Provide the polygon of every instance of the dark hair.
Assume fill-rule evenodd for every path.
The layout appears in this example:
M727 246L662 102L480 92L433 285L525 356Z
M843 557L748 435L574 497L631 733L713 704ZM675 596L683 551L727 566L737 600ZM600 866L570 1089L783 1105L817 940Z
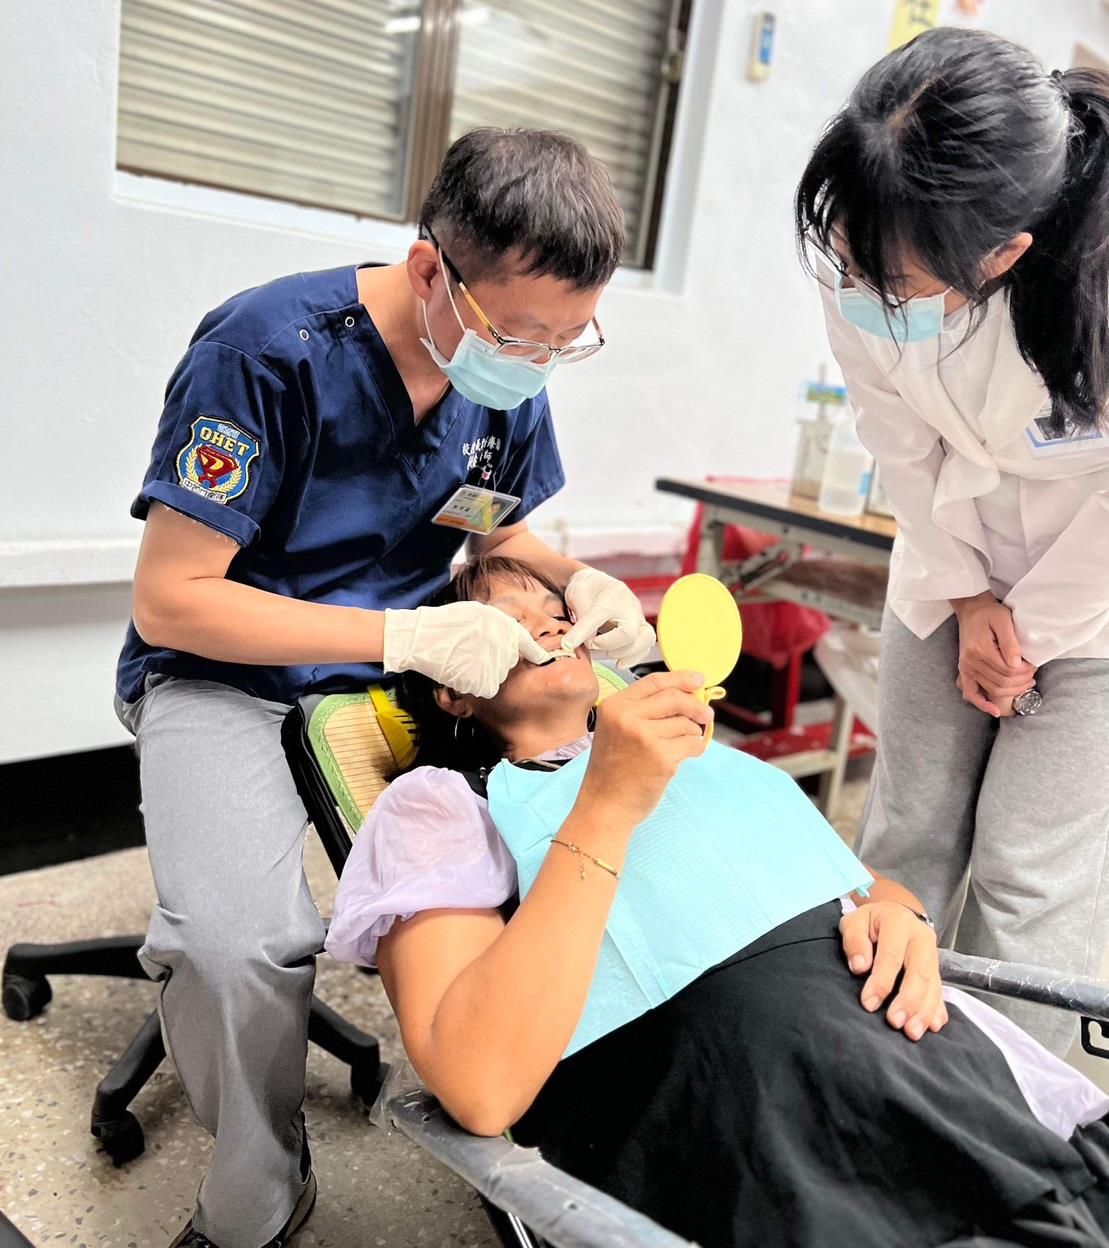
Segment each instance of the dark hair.
M415 719L419 735L419 750L414 766L439 766L461 771L476 771L493 767L502 757L501 747L473 716L462 721L440 708L435 699L435 692L441 686L420 672L410 671L399 676L397 687L398 704ZM473 560L462 567L451 580L431 597L427 605L436 606L465 601L485 600L493 578L509 579L524 587L534 581L562 599L564 589L535 567L521 560L492 555Z
M1082 68L1049 75L1028 50L988 32L941 28L926 33L879 61L859 81L845 107L830 122L809 160L795 198L795 219L799 245L810 268L806 239L827 251L838 228L863 276L886 298L905 253L972 302L972 320L996 285L981 289L980 267L989 254L1023 230L1032 233L1033 244L1002 278L1021 355L1040 375L1051 396L1053 421L1057 432L1093 427L1103 416L1109 396L1109 75Z
M471 131L452 143L418 214L421 232L431 230L468 282L505 277L512 263L521 273L559 277L583 291L607 284L620 261L625 241L623 216L607 170L576 140L555 131L483 128Z

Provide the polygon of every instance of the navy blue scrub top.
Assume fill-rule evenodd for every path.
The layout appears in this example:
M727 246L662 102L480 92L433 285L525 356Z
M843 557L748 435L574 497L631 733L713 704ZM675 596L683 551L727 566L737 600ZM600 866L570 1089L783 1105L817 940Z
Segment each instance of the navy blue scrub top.
M480 483L483 470L492 468L491 486L523 500L504 522L514 524L563 486L564 478L545 392L507 413L474 404L450 387L440 404L417 425L400 375L357 292L355 267L287 276L235 296L205 317L170 381L145 481L130 513L143 520L155 500L232 538L241 546L226 574L230 580L306 601L375 609L415 607L445 582L466 534L431 521L462 483ZM287 667L231 664L145 644L131 623L120 658L116 690L125 703L140 697L147 673L216 681L267 699L290 702L303 692L358 688L381 677L381 667L370 663Z

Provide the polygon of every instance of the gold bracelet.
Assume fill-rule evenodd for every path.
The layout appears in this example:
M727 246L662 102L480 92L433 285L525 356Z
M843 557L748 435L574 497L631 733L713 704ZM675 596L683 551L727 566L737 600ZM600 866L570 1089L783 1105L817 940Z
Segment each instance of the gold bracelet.
M617 880L621 879L619 871L609 863L589 853L574 843L553 837L552 844L563 846L583 858L588 858L597 866L612 875ZM587 878L584 863L580 863L581 879Z

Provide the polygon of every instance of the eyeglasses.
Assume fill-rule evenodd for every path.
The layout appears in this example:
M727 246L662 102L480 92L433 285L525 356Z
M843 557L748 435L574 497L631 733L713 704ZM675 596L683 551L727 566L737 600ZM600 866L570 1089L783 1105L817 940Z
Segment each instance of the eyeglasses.
M860 276L850 273L847 264L842 257L834 248L821 245L819 241L810 236L807 240L808 244L832 269L842 279L846 279L855 285L863 287L877 297L882 298L880 291ZM892 308L898 306L896 302L888 298L884 300Z
M544 356L552 362L569 363L578 362L595 354L606 344L601 327L596 317L592 317L591 324L597 335L597 342L573 343L563 347L504 335L499 332L469 291L458 269L445 252L430 230L424 227L424 233L435 246L446 269L455 282L471 308L496 343L495 353L526 361L534 361ZM448 292L453 307L454 301L448 284Z
M941 292L933 292L923 295L919 292L909 294L899 298L892 295L883 296L877 287L857 274L851 273L841 255L833 248L826 248L810 236L807 241L812 248L826 261L841 280L846 279L856 288L860 288L882 303L893 313L903 312L907 304L915 298L927 298L939 294L945 295L954 288L949 286Z

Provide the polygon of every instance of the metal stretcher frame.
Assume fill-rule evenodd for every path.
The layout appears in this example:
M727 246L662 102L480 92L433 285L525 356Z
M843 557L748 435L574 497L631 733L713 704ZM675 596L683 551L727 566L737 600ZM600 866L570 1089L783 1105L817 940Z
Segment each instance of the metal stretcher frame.
M394 1063L370 1116L379 1127L406 1135L476 1189L490 1203L507 1213L518 1229L518 1243L525 1245L543 1241L558 1248L690 1248L690 1242L659 1226L649 1218L544 1161L537 1149L520 1147L504 1137L484 1138L470 1135L455 1124L419 1080L407 1061Z
M403 1133L478 1191L504 1248L697 1248L640 1213L544 1161L537 1149L523 1148L502 1137L484 1138L468 1133L451 1120L404 1059L389 1068L370 1117L382 1129ZM941 974L945 983L1060 1008L1083 1015L1083 1043L1091 1053L1109 1057L1090 1042L1091 1023L1101 1023L1109 1031L1109 983L1061 974L1045 968L995 961L941 949ZM290 768L308 814L338 874L353 846L353 838L314 754L306 729L321 696L303 697L284 720L282 738Z

